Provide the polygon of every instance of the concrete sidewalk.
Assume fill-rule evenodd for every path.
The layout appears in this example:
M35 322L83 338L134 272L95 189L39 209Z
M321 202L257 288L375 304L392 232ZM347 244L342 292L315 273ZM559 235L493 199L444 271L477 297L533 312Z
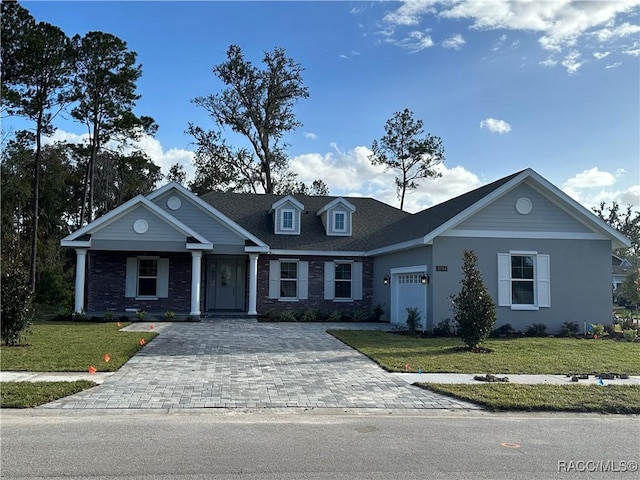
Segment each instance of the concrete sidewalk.
M88 380L100 384L116 372L97 372L93 374L86 372L12 372L0 371L0 382L39 382ZM489 383L473 379L477 374L431 373L389 373L410 384L419 383L466 384L482 384ZM567 384L571 385L582 384L600 384L599 378L589 374L589 378L575 382L565 375L538 375L516 374L497 374L496 377L508 377L509 383L520 384L549 384L558 385ZM640 385L640 376L631 376L627 379L601 380L606 385Z

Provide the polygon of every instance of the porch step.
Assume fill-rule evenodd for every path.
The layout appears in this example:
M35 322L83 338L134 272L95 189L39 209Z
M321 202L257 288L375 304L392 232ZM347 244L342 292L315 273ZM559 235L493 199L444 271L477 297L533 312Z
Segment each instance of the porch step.
M257 317L254 315L249 315L244 312L207 312L200 315L201 322L214 321L217 319L254 319Z

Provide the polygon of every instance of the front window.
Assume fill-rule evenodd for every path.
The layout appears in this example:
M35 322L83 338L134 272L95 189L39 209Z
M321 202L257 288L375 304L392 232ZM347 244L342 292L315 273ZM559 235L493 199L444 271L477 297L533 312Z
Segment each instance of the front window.
M291 210L283 210L282 213L282 223L281 228L284 230L293 230L294 228L294 212Z
M534 272L535 258L531 255L511 255L511 282L512 304L517 305L531 305L535 304L534 295Z
M298 262L280 262L280 298L297 298L298 266Z
M345 229L345 213L341 212L336 212L334 215L334 229L337 231L344 231Z
M335 265L335 298L343 298L350 299L352 296L352 265L349 263L339 263Z
M145 296L155 297L157 294L158 268L158 263L157 259L146 259L142 258L138 260L138 278L137 295L142 297Z

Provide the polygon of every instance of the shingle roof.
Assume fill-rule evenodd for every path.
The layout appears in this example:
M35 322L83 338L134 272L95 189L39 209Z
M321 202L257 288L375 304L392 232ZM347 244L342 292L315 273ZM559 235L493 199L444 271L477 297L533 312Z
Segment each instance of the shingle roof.
M301 216L301 235L274 235L273 218L269 211L274 203L285 196L281 195L213 192L205 194L201 198L232 220L259 238L273 249L323 251L365 251L423 237L506 183L522 172L518 172L457 197L414 214L403 212L396 208L371 198L345 197L356 209L353 215L352 236L327 236L320 218L316 214L324 205L340 197L330 196L318 196L292 195L305 206Z

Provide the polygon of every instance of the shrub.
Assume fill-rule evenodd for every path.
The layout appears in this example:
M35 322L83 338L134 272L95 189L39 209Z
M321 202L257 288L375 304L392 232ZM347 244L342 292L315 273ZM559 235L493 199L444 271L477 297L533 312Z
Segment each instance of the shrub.
M546 333L547 327L544 323L540 323L536 323L528 326L525 332L526 337L544 337L548 334Z
M604 335L605 331L605 329L604 325L600 324L591 324L589 325L590 329L590 332L593 338L600 338Z
M285 310L279 313L279 320L283 322L296 322L297 320L296 316L294 311L290 310Z
M450 337L455 336L455 331L450 324L450 319L445 319L438 323L436 327L434 327L431 333L433 337Z
M559 336L564 337L568 337L575 336L578 334L579 328L579 324L576 322L564 322L560 330L559 335Z
M0 334L2 341L5 345L19 345L23 334L27 332L34 319L35 313L33 306L33 296L28 284L28 275L25 269L14 259L9 259L3 262L2 280L1 287L1 330Z
M379 303L373 306L371 316L372 314L372 321L379 322L383 316L385 312L383 306L383 304L379 304Z
M493 328L496 318L495 305L482 280L482 276L476 267L477 257L473 251L464 250L463 255L464 260L462 269L463 273L462 286L459 293L451 297L458 333L464 342L472 349L476 349L487 337Z
M489 336L494 338L507 337L511 337L515 336L519 334L519 332L513 328L511 324L507 323L495 329L491 332Z
M74 321L78 321L82 322L87 320L87 316L85 312L84 311L80 311L78 312L73 312L72 315L72 320Z
M301 317L301 321L306 322L314 322L318 321L319 312L317 309L311 308L307 308L303 313Z
M164 314L164 318L168 320L173 320L175 317L175 313L172 311L166 311Z
M136 313L136 317L138 321L144 321L147 315L147 312L144 310L138 310Z
M359 309L354 312L352 316L352 321L357 322L365 322L369 321L370 317L370 313L365 309Z
M634 329L627 329L623 330L623 337L625 341L630 342L634 342L636 339L637 335L637 331Z
M406 307L407 314L407 318L406 323L409 334L416 334L417 330L421 325L421 313L419 309L415 307Z
M114 321L115 317L115 313L112 311L107 311L104 316L103 319L108 322L110 322Z
M339 322L343 320L343 313L340 311L336 310L332 310L329 314L328 319L329 322Z

